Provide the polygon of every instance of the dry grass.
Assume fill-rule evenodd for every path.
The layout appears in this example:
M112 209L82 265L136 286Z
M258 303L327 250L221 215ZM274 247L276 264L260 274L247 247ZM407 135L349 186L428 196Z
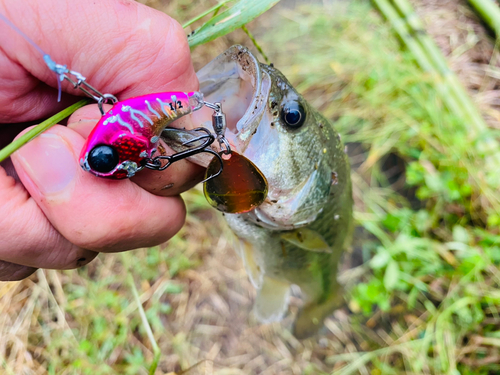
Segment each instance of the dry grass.
M0 284L0 372L7 374L145 374L154 356L125 276L131 272L139 290L140 298L162 354L156 374L176 373L203 374L343 374L412 373L413 363L426 360L427 336L422 336L433 308L408 310L406 301L396 299L387 312L377 311L370 317L341 310L328 319L322 332L314 338L300 342L292 336L289 329L301 300L292 297L290 313L280 324L260 325L255 321L251 312L255 292L249 282L241 261L231 248L232 235L224 225L219 214L208 208L200 192L196 190L185 195L191 212L182 232L165 246L123 254L102 255L90 265L77 271L39 271L32 277L21 282ZM491 126L499 129L498 58L491 41L463 2L418 0L417 9L450 61L452 69L457 72L485 113ZM499 360L497 338L471 333L461 345L456 345L452 336L454 326L444 333L441 348L445 347L450 360L476 368ZM195 65L199 67L233 43L250 44L244 32L237 32L194 50ZM294 44L279 47L268 41L263 43L265 50L299 87L306 87L308 82L300 81L300 67L287 63ZM250 24L250 30L272 32L280 22L295 22L302 16L283 6L272 11L256 23ZM202 2L182 0L166 5L158 0L148 0L148 4L184 20L207 5ZM460 280L429 280L431 300L440 301L452 294ZM357 212L365 212L363 197L383 192L366 184L361 175L354 176ZM325 106L324 94L332 93L339 80L324 81L324 86L311 88L306 94L314 105ZM485 324L498 329L500 314L492 302ZM344 279L359 281L367 266L345 272ZM489 294L500 280L498 269L488 270L495 276L484 285ZM423 363L421 373L434 373L435 363ZM332 62L331 68L341 77L343 67ZM451 253L447 253L449 263L456 262ZM359 306L351 305L352 311L359 311ZM332 109L324 107L326 112L333 116ZM334 2L325 1L327 8ZM269 40L262 35L259 40Z
M143 353L140 368L122 373L146 373L144 367L152 361L152 349L138 319L137 309L124 275L130 271L136 279L145 311L154 313L148 315L162 354L157 374L185 370L197 364L189 374L298 374L313 366L327 370L330 366L323 362L326 356L343 351L344 340L352 351L357 350L349 341L347 316L339 312L340 321L329 319L327 332L315 339L303 342L297 341L288 330L298 305L298 299L292 300L292 312L282 324L258 325L251 314L254 291L238 258L227 239L232 236L224 226L217 214L207 207L190 215L186 226L176 239L162 251L165 258L169 257L169 252L181 252L189 261L188 268L171 277L172 266L160 261L153 277L149 277L150 271L146 271L148 250L138 250L133 254L101 255L93 264L77 272L38 271L35 276L19 283L0 283L0 350L6 374L50 374L50 366L56 374L88 373L121 373L120 368L131 367L129 358L137 349ZM168 314L155 311L154 306L170 306ZM343 333L339 341L331 331ZM96 335L88 334L91 330L101 332ZM117 338L112 336L120 336L125 328L125 337ZM142 270L142 276L136 273L137 268ZM86 345L96 345L95 351Z

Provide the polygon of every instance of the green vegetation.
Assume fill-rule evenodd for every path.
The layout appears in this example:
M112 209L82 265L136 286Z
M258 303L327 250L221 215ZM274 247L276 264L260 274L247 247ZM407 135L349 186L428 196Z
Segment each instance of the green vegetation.
M205 16L209 12L216 12L213 16L200 27L196 29L188 36L189 46L194 47L206 43L224 35L241 27L268 10L280 1L278 0L240 0L229 8L224 10L219 15L219 10L229 1L224 1L204 12L200 15ZM193 20L185 24L184 27L189 25L200 17L195 17Z
M422 71L412 50L402 51L390 28L366 8L357 5L334 17L305 11L300 26L282 30L276 43L289 46L288 53L294 56L293 63L286 71L302 92L330 118L339 117L336 123L346 141L359 143L364 152L353 159L363 161L353 176L358 221L375 239L360 242L366 264L360 267L373 271L361 284L356 278L350 301L352 311L372 318L366 323L372 328L382 329L387 338L359 332L358 342L375 351L332 356L327 360L331 363L343 362L347 366L337 373L357 373L367 366L385 373L483 373L500 371L497 358L488 356L499 351L499 273L500 252L498 230L498 179L485 179L490 153L477 145L494 139L493 131L472 126L449 102L443 83L432 69ZM394 154L404 162L404 174L395 181L382 167ZM286 61L275 55L277 66ZM468 367L470 363L485 363L480 366ZM407 35L413 44L420 42ZM363 321L358 314L353 320ZM324 31L329 29L336 30L329 34Z
M156 374L189 370L189 374L285 373L290 374L488 374L500 372L500 244L499 177L490 158L497 152L482 146L497 138L496 130L471 125L446 96L449 84L437 78L436 72L419 66L419 59L398 40L390 24L364 2L335 3L331 6L292 9L282 6L248 25L272 62L285 73L306 98L334 122L349 145L352 164L356 219L364 234L357 235L354 248L362 254L363 264L344 272L341 279L349 286L346 298L351 312L341 312L326 321L326 329L316 338L300 343L288 332L298 303L292 300L292 314L280 324L258 326L250 315L254 292L232 247L231 235L197 189L185 195L190 214L185 228L165 246L121 254L108 254L78 271L38 271L36 277L23 282L0 284L0 365L8 375L35 369L41 374L148 374L158 348L161 353ZM240 31L196 49L196 53L209 54L216 42L252 44L245 33ZM205 8L179 0L177 19L191 19ZM422 47L422 43L409 31L407 38ZM128 280L131 276L136 283L138 299ZM145 319L137 308L137 298L143 305Z

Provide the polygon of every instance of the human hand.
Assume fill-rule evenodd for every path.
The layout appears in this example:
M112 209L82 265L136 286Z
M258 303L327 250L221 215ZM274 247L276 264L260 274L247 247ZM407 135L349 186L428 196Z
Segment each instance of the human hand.
M27 277L38 268L69 269L87 264L100 252L114 252L155 245L168 240L183 226L186 208L178 194L196 184L202 177L202 169L186 161L176 163L163 172L144 170L133 180L112 181L101 179L83 171L79 166L78 157L87 135L101 116L95 105L89 105L76 112L68 121L68 126L55 126L26 145L12 155L13 170L9 160L0 167L0 280L17 280ZM185 35L179 24L165 14L129 0L72 0L63 2L56 0L24 0L15 2L0 0L0 12L30 37L57 62L83 74L89 83L104 93L111 93L121 99L160 91L192 91L198 88ZM7 133L19 128L16 124L45 118L75 102L78 92L69 85L63 84L63 101L57 103L57 77L43 62L42 56L29 44L0 20L0 147L9 141ZM193 127L188 120L182 126ZM173 188L161 190L172 183Z

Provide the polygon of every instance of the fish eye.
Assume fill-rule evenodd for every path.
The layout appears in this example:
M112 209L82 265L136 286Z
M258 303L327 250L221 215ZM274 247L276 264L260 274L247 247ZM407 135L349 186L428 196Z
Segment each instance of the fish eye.
M108 145L97 145L89 152L88 159L88 163L92 170L97 172L104 173L110 172L115 169L119 162L119 156L116 150L112 147Z
M301 127L304 123L306 118L306 114L303 106L297 101L291 101L286 103L282 106L281 113L281 118L287 126L293 128L297 128Z

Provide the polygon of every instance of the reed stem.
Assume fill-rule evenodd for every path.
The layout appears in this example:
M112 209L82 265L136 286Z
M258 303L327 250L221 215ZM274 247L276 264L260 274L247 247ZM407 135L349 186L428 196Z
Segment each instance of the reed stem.
M30 141L54 125L58 123L73 113L78 109L89 103L89 99L85 99L78 102L63 110L46 120L41 123L18 138L2 149L0 151L0 163L6 159L13 153Z
M128 280L133 296L138 308L139 313L141 317L142 323L153 349L154 358L152 363L149 369L149 375L154 375L158 366L159 361L161 353L161 351L155 339L150 325L145 312L142 305L135 283L133 276L130 273L128 276Z
M424 51L428 56L432 65L444 79L459 108L463 118L473 126L476 134L482 132L488 128L484 120L473 103L462 85L455 74L449 68L446 60L439 48L426 32L424 27L418 16L415 12L408 0L393 0L395 6L404 17L412 35L422 47Z
M479 16L493 31L497 39L500 37L500 9L497 3L491 0L468 0L469 4L474 8Z

